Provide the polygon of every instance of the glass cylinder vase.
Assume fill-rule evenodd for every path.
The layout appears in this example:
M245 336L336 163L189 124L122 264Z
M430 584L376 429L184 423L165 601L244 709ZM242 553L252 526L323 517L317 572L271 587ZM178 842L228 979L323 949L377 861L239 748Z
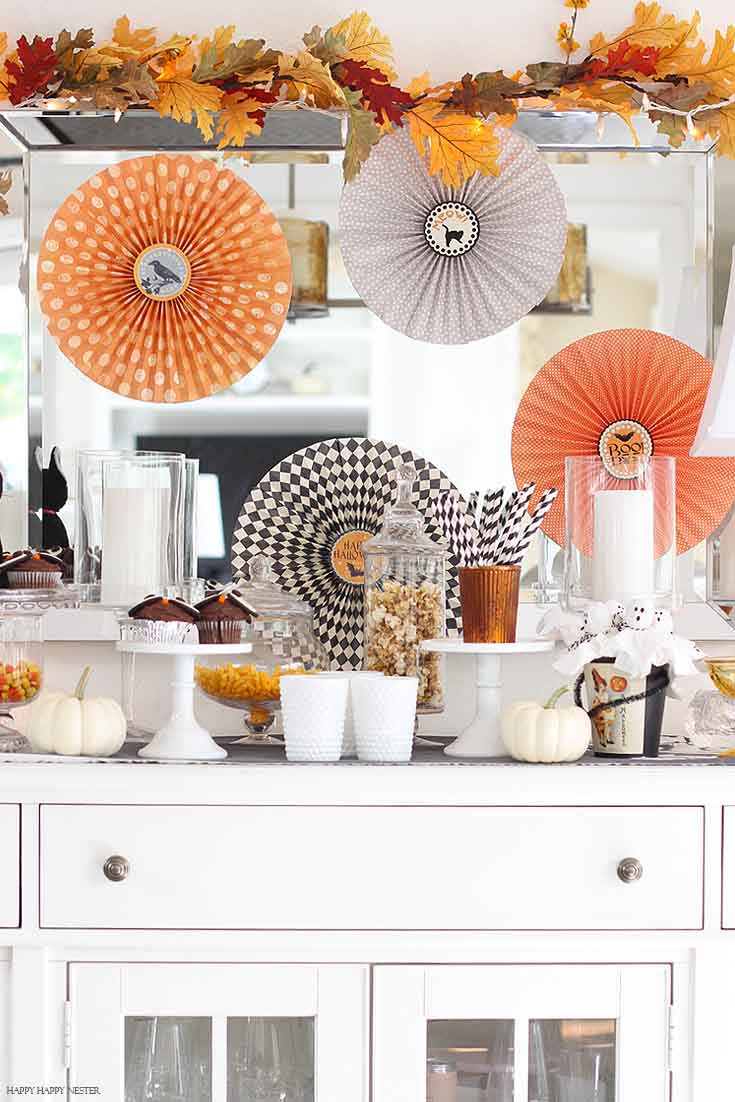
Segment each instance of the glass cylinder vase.
M580 608L592 602L617 601L623 604L638 600L672 607L676 606L676 540L675 461L672 457L652 456L617 471L598 456L575 456L566 458L566 509L565 602L568 608Z
M85 600L96 601L111 607L129 607L152 592L181 593L184 575L185 520L194 521L185 509L186 461L183 453L131 452L81 452L79 456L75 534L75 581L82 587Z

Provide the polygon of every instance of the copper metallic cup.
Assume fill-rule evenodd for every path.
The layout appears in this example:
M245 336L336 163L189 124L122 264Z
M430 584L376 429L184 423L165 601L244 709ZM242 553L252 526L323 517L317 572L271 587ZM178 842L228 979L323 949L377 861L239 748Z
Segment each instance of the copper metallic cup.
M492 566L460 567L459 572L460 593L463 623L463 638L466 643L511 643L516 641L516 627L519 596L520 566L498 565Z

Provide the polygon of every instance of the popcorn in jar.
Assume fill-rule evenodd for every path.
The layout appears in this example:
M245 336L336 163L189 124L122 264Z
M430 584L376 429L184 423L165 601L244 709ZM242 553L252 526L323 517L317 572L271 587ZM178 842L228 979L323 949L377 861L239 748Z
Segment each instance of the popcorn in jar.
M418 713L428 714L442 711L443 703L441 655L420 651L420 642L445 635L445 549L426 536L421 515L411 502L415 471L408 465L401 468L398 475L398 493L396 503L387 509L381 533L362 544L365 566L365 668L392 676L419 676Z

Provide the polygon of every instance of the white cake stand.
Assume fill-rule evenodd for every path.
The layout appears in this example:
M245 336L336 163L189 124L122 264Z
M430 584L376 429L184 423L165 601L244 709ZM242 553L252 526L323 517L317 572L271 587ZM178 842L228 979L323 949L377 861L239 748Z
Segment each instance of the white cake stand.
M470 725L443 751L447 756L463 758L483 758L508 756L502 739L500 723L501 707L502 675L501 659L503 655L549 652L554 649L554 642L539 639L510 643L465 643L460 639L425 640L421 645L426 651L471 656L475 663L477 692L476 713Z
M194 666L197 658L215 654L223 656L251 653L253 644L165 644L122 641L117 643L117 650L123 653L174 658L172 678L170 682L172 707L170 716L166 724L156 732L152 740L138 751L138 757L167 760L217 760L227 757L227 751L216 743L209 732L198 723L194 715Z

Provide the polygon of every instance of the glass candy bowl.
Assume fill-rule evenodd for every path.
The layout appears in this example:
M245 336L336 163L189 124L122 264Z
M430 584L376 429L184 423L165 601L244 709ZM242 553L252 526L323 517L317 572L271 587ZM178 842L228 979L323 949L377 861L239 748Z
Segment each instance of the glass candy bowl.
M252 643L253 651L240 662L227 661L224 646L222 660L210 655L195 667L195 676L198 687L205 696L223 705L244 711L245 725L250 735L264 738L274 725L276 715L280 710L280 678L289 674L318 672L328 669L328 656L314 633L312 607L283 590L276 582L271 561L267 556L256 556L250 564L250 581L240 584L237 590L258 615L244 629L242 641Z
M42 615L30 612L19 615L0 615L0 752L30 752L30 745L23 734L13 726L13 713L19 708L32 702L39 694L42 683Z

